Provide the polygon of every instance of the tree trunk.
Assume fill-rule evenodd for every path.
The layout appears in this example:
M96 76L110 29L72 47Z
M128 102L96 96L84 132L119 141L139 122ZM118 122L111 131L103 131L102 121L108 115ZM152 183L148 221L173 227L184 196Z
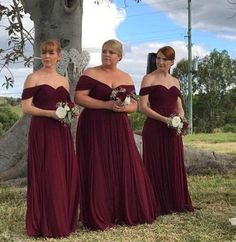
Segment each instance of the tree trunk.
M25 115L19 121L15 122L17 123L1 137L0 142L0 180L6 180L14 178L19 177L25 176L26 172L27 145L28 130L29 122L29 117Z
M81 53L82 22L83 2L84 0L23 0L23 4L25 12L29 13L34 23L35 31L34 48L34 52L33 56L39 56L40 53L39 46L41 42L47 39L52 38L59 40L62 46L63 50L68 51L75 49ZM0 180L7 180L27 175L26 174L26 162L27 158L28 136L29 118L25 114L7 133L0 138ZM75 70L75 63L71 62L67 64L67 74L70 81L71 94L73 97L73 92L75 89L77 74L83 72L78 68L83 68L86 66L78 66ZM34 70L38 69L41 65L39 60L35 59L34 64Z

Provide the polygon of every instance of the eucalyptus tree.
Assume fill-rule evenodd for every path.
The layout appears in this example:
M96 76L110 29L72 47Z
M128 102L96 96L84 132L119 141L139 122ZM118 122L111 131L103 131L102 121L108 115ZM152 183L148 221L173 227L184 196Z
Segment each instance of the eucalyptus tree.
M222 127L226 121L226 117L230 117L229 112L233 112L232 103L231 106L227 100L227 96L233 91L231 90L236 88L235 80L236 74L236 61L233 59L231 59L227 51L218 52L217 50L213 50L210 54L199 60L198 72L193 75L193 119L195 130L193 131L200 132L212 132L216 128ZM187 64L187 60L181 60L177 65L173 72L174 75L180 79L184 83L188 83L186 82L187 70L186 68ZM187 90L187 86L184 84L185 90Z
M199 67L197 82L194 90L198 92L198 100L197 104L201 106L202 112L198 112L198 119L196 116L196 123L200 119L204 118L206 122L205 123L205 127L203 131L211 132L215 128L223 126L225 122L226 113L230 111L224 105L224 100L227 93L229 89L236 88L234 79L236 67L235 60L231 59L227 51L217 52L219 51L214 50L200 62ZM202 128L198 125L200 130Z
M1 58L4 62L2 65L7 68L9 63L14 63L22 59L26 65L29 65L33 56L38 58L39 52L39 44L43 41L49 38L55 38L59 40L62 45L64 51L62 64L58 70L63 74L67 74L70 81L71 91L74 90L75 83L75 79L81 72L86 64L88 57L81 49L82 27L83 0L12 0L10 6L5 6L0 3L0 19L8 19L8 26L4 27L8 31L9 39L9 49L0 49ZM25 176L26 172L27 136L28 132L29 120L28 116L23 116L9 131L0 138L0 180L4 180L21 176ZM29 14L34 26L34 30L26 29L23 24L22 19L24 11ZM30 57L25 55L24 50L28 43L33 44L33 53ZM6 87L13 86L12 77L6 77ZM34 69L38 68L40 64L37 59L34 59ZM100 4L104 0L96 0L94 4ZM133 1L138 2L141 0L134 0Z

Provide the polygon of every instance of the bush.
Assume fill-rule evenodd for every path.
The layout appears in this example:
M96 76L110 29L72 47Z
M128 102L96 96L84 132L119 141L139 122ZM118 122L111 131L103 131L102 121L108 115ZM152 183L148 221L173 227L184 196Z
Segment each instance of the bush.
M0 107L0 135L2 135L4 133L13 126L13 125L19 118L19 117L16 113L12 112L10 108L8 107Z
M131 126L134 132L135 131L142 130L146 117L145 115L139 112L135 112L129 115L129 120L131 124Z
M215 128L213 131L213 133L222 133L223 132L222 128Z
M20 104L20 98L6 97L5 99L8 104L12 106L16 106Z
M223 127L223 131L226 132L231 132L236 133L236 125L232 124L227 124Z

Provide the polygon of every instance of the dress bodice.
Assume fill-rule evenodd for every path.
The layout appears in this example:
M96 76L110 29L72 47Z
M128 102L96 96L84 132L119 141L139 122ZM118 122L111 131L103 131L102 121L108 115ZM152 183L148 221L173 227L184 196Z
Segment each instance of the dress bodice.
M35 106L42 109L55 110L58 102L69 102L70 100L70 96L68 92L63 86L59 86L58 88L55 88L51 86L46 84L41 84L43 85L40 85L24 89L22 95L22 100L24 100L33 97L33 101L34 105Z
M150 107L161 114L169 115L176 110L177 100L178 96L180 96L180 92L178 88L175 86L170 87L169 89L162 85L153 85L155 86L150 86L142 88L140 91L140 95L143 96L148 94L149 95L149 99Z
M91 97L105 101L111 100L110 99L111 92L115 89L115 88L113 88L104 83L85 75L82 75L79 80L76 87L76 91L83 90L90 90L89 96L91 96ZM130 93L134 91L134 85L121 85L117 87L116 88L122 87L125 88L127 93Z

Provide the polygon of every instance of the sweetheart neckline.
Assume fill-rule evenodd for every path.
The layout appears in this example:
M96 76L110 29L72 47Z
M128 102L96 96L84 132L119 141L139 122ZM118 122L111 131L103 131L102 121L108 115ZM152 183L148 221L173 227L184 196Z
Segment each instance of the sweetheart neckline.
M177 86L174 86L174 85L169 88L168 88L165 86L161 84L157 84L155 85L147 86L140 89L146 88L155 87L156 87L160 86L164 88L169 91L170 89L175 88L178 90L179 90Z
M47 86L51 88L56 91L57 89L62 88L69 93L67 89L63 86L62 85L57 87L56 88L48 84L39 84L41 85L32 86L34 87L24 88L26 89L35 88L43 86Z
M120 87L125 86L135 86L131 84L127 85L129 84L123 84L119 85L116 87L112 87L105 83L91 77L86 75L82 75L88 77L92 79L100 84L102 84L113 90Z

